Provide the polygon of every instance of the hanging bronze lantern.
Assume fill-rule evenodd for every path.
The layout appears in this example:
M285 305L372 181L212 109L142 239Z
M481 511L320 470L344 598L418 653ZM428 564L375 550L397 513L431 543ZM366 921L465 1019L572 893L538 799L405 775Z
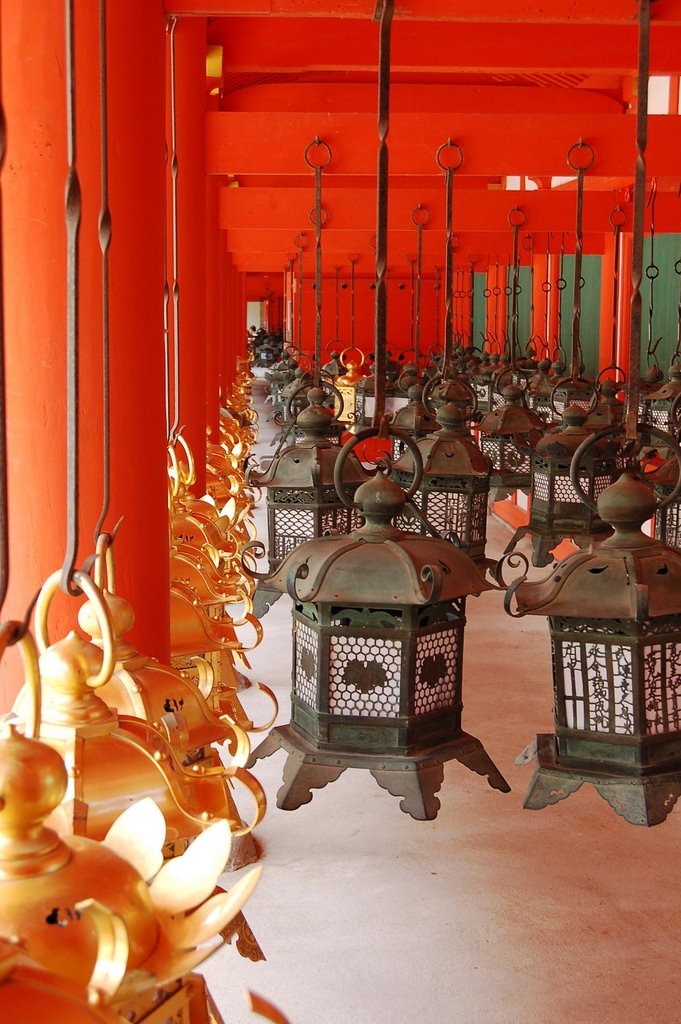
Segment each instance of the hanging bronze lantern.
M396 412L392 420L392 425L398 430L407 434L417 441L426 435L438 430L439 425L436 419L425 406L422 399L424 388L422 383L413 383L407 391L408 404ZM405 449L398 435L394 435L392 444L393 448L392 453L393 459L397 459L401 456Z
M320 389L312 389L308 394L310 405L299 414L296 423L302 434L302 440L285 448L275 457L264 472L249 471L248 482L267 489L268 548L270 573L274 572L288 553L303 542L330 532L347 534L351 528L351 516L338 497L334 485L334 469L340 449L325 436L333 415L324 404L327 395ZM353 491L367 476L355 456L347 462L345 483Z
M672 365L669 372L669 379L667 383L657 389L646 394L643 401L646 409L645 421L650 424L664 431L672 431L672 426L670 414L674 401L681 392L681 362Z
M641 527L657 507L651 489L627 471L600 495L597 504L600 518L615 529L612 537L562 561L546 581L512 586L520 614L548 614L552 639L556 732L537 737L537 767L524 805L535 810L565 798L590 781L602 797L631 824L655 825L665 820L681 793L681 697L678 691L678 666L681 661L681 554L642 534Z
M424 533L428 532L427 524L447 539L451 539L477 563L485 563L487 512L491 463L475 443L466 426L467 413L470 407L470 386L451 380L446 387L447 403L437 411L436 418L440 429L416 442L423 464L423 478L412 500L420 515L409 515L409 504L396 522L401 529ZM413 474L413 460L407 450L393 470L393 479L404 487Z
M518 489L529 490L531 475L531 450L540 438L545 424L539 415L525 406L523 389L515 385L507 385L501 392L503 404L485 415L479 425L482 452L491 461L490 495L493 500L498 500Z
M576 451L593 432L586 424L588 414L578 405L567 405L559 427L549 428L537 442L532 453L531 494L529 523L518 528L505 552L512 551L523 536L529 534L533 544L532 565L545 567L551 560L550 552L565 538L571 538L579 547L586 547L592 540L607 535L608 528L595 511L593 505L600 493L613 482L619 472L615 454L617 449L604 438L590 449L589 458L582 461L579 470L580 484L590 500L590 506L584 503L570 480L571 462Z
M507 792L508 786L479 741L462 731L462 661L466 597L490 589L466 554L445 540L404 533L393 524L407 500L401 488L380 472L358 489L353 502L343 484L343 464L359 441L381 434L381 428L370 428L346 444L336 465L336 484L347 508L359 511L366 523L347 537L326 537L301 545L280 565L269 585L292 596L294 629L292 724L276 728L254 753L249 764L282 748L289 753L277 806L291 810L311 800L311 790L335 781L347 768L368 768L381 786L402 799L401 809L416 819L434 819L441 804L435 795L442 782L445 762L454 758L488 779L490 786ZM415 493L421 474L421 458L416 444L403 434L417 470L408 497Z

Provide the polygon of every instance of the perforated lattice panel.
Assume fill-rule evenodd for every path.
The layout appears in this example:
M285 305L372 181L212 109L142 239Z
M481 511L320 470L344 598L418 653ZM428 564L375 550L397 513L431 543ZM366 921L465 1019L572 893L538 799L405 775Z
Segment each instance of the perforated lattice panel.
M330 713L340 715L379 717L395 717L399 715L402 641L377 638L341 636L330 637L328 698Z
M549 500L549 494L550 478L548 473L540 472L534 472L532 490L534 498L548 504Z
M667 430L669 426L669 406L652 406L648 416L648 423L661 429Z
M457 666L459 654L459 632L449 629L419 637L416 649L416 675L414 705L415 714L420 715L454 706L457 702Z
M469 497L466 493L430 491L427 498L427 518L431 525L442 534L452 530L462 541L466 538L469 513Z
M667 733L681 730L681 643L670 642L665 644L653 644L645 650L644 659L645 699L647 734Z
M495 470L503 472L520 473L529 473L531 465L531 457L530 452L517 447L513 441L507 438L483 438L482 450L491 460Z
M392 456L393 460L397 461L401 456L406 449L405 443L398 438L393 436L392 439Z
M410 506L407 504L399 515L394 520L396 527L402 531L419 533L421 530L421 521ZM423 497L420 491L417 491L412 499L412 503L417 506L420 511L423 507Z
M314 512L309 509L289 508L289 509L275 509L275 535L273 547L274 551L274 557L278 559L282 558L304 541L314 537Z
M331 534L347 534L350 530L350 510L342 506L341 508L327 509L322 512L321 519L321 527L322 535Z
M307 624L294 620L294 664L295 668L293 688L294 693L298 698L309 706L314 708L316 704L318 665L318 635Z
M565 719L568 727L593 732L632 735L634 731L634 710L632 672L632 653L630 648L625 646L575 642L565 640L560 643L561 652L558 656L562 662L565 697Z
M488 496L486 491L473 495L471 514L470 531L469 543L474 543L480 541L485 540L486 536L487 512L487 502Z
M677 549L681 549L681 504L674 502L661 512L656 513L656 517L662 516L664 519L664 542L669 546ZM660 531L656 530L656 536L660 535Z

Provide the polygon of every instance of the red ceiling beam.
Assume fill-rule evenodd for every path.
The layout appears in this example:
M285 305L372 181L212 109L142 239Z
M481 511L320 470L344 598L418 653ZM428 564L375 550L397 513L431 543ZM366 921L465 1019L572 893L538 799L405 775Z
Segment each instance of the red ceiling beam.
M621 176L633 171L635 156L635 119L628 115L588 114L553 116L545 113L523 120L512 114L454 114L449 117L429 113L392 115L389 140L391 173L402 175L438 175L434 154L440 144L450 136L463 147L464 163L460 175L490 176L522 174L534 176L563 175L566 171L566 152L570 146L582 137L596 152L592 176ZM334 154L331 174L363 174L375 176L377 138L375 114L284 114L211 112L206 114L206 167L209 174L300 174L304 167L303 152L317 134L329 144ZM681 117L653 116L649 118L647 159L649 174L678 175L681 146Z
M635 4L620 0L455 0L396 0L395 18L428 21L534 22L556 24L573 22L617 25L631 23L636 17ZM372 19L376 0L164 0L164 8L168 14L195 16L217 16L226 15L288 17L347 18ZM657 0L653 15L656 22L667 24L681 24L681 0Z
M392 114L434 112L450 114L458 110L473 113L488 113L499 112L523 114L549 113L554 114L591 112L596 113L617 113L622 111L622 105L617 99L587 88L574 89L526 86L496 86L487 84L461 85L428 85L391 83L390 105ZM313 112L318 111L375 112L377 100L376 83L345 82L287 83L251 86L226 93L220 109L228 111L264 111Z
M526 213L526 231L574 230L576 196L574 191L539 190L535 191L474 191L454 187L454 228L465 231L502 231L506 228L508 212L517 205ZM313 185L305 189L222 188L219 197L219 227L229 229L253 230L262 229L286 229L294 234L302 228L310 229L309 215L314 201ZM373 231L376 217L375 186L361 190L334 189L332 193L324 192L322 201L328 215L324 230L326 236L339 229ZM412 227L411 212L419 202L431 213L431 220L423 232L424 236L444 231L444 185L441 189L409 193L404 190L390 191L389 226L395 230L411 229L416 239L416 229ZM584 200L584 222L592 230L610 231L609 215L616 203L613 192L590 192ZM658 191L655 213L657 232L676 231L681 227L681 202L674 193ZM630 220L630 203L626 208Z
M432 22L393 22L391 50L391 74L396 75L417 71L422 82L432 76L450 72L560 74L578 77L587 73L634 74L637 60L637 29L635 17L615 26L572 22L560 25L543 23L489 25L472 15L470 22L442 24L434 32ZM311 71L376 72L378 32L370 20L360 23L334 18L316 22L311 33L309 19L303 17L284 22L266 18L223 19L210 27L209 41L223 46L223 63L230 73ZM681 49L681 2L679 24L660 24L655 16L651 30L650 73L676 73ZM633 0L628 0L619 7L629 6Z
M268 229L230 229L225 231L226 250L233 254L239 263L246 254L259 254L268 258L275 256L275 264L283 266L286 262L286 253L295 254L294 233L287 229L272 228ZM336 264L346 260L349 252L365 253L367 259L374 259L370 244L371 232L340 228L323 235L323 257L326 271L331 272ZM487 232L455 231L459 244L457 251L463 256L472 253L510 254L512 242L509 229ZM415 235L413 230L390 230L388 263L408 265L407 254L415 255ZM423 257L433 265L444 261L444 241L441 232L423 233ZM584 236L584 253L596 254L603 251L605 232L585 231ZM314 257L314 232L308 230L308 264L312 269ZM557 233L551 238L551 252L560 251L561 236ZM565 252L574 251L574 240L571 234L565 236ZM546 234L537 238L537 249L545 252Z

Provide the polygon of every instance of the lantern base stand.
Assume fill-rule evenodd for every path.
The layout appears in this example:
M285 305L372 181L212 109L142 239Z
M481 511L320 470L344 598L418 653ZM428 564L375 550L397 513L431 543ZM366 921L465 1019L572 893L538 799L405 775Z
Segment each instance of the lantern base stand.
M554 734L537 735L537 764L533 778L525 798L524 808L538 810L565 799L580 788L583 783L591 783L602 798L621 816L628 822L636 825L651 826L663 823L681 796L681 769L638 775L616 773L604 765L601 769L562 764L558 759Z
M253 599L253 613L257 619L261 620L269 610L281 597L283 592L266 586L259 582L256 588Z
M486 777L490 786L502 792L510 792L510 787L477 738L461 732L451 741L419 754L368 754L320 749L309 742L291 725L276 727L251 755L248 765L252 767L256 760L267 757L283 748L288 755L283 774L283 784L277 795L277 806L284 810L294 810L312 800L312 789L322 788L335 781L348 768L368 769L381 787L393 795L402 797L399 808L416 820L433 820L437 815L441 803L435 794L439 791L444 777L444 763L455 759L472 771Z

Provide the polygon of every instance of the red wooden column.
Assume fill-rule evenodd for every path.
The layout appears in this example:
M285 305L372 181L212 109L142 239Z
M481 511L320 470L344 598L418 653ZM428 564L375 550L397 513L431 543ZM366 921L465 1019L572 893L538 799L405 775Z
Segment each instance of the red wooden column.
M9 479L10 588L4 611L7 617L22 617L33 594L64 558L66 521L66 235L64 223L64 189L67 171L66 142L63 2L48 0L38 6L26 0L9 0L2 5L2 90L8 126L8 147L3 182ZM146 652L166 658L168 646L168 569L162 311L164 100L164 22L161 10L142 8L133 0L119 0L109 8L109 113L110 155L109 202L113 224L110 264L111 384L111 509L104 528L111 528L121 514L126 516L115 546L119 589L136 608L135 642ZM80 326L81 348L81 526L78 565L93 551L93 530L102 504L101 369L101 261L96 229L100 198L99 160L98 12L79 8L76 26L77 162L82 193ZM76 603L63 598L51 619L51 632L56 638L73 625ZM0 682L0 707L8 708L20 681L4 669Z
M180 359L180 424L195 456L197 478L194 490L198 496L205 493L206 362L207 319L206 314L206 193L204 120L206 101L206 27L204 18L179 18L175 31L177 184L178 200L178 260ZM169 218L168 243L172 244L172 227ZM173 262L171 253L168 260L169 269ZM168 203L168 217L172 213Z

